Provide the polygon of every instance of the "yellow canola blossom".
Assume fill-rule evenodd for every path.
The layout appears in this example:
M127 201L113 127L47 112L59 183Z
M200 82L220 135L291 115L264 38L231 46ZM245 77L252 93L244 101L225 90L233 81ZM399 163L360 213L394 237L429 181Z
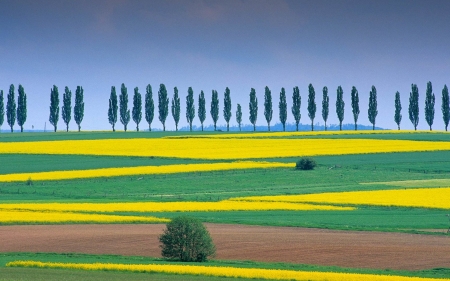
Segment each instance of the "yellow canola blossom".
M293 168L294 164L287 163L265 162L239 161L241 162L223 163L187 164L168 165L160 166L144 166L132 167L108 168L81 170L63 171L40 172L32 173L21 173L0 175L0 182L6 182L25 181L30 178L33 180L61 180L83 178L110 177L119 176L154 174L169 174L176 173L199 172L208 171L231 170L245 169L266 168L289 167Z
M208 266L181 265L147 264L122 264L100 263L61 263L33 261L13 261L6 264L7 267L26 267L49 268L77 269L84 270L107 270L137 272L152 272L172 274L213 276L220 277L265 279L274 280L293 280L330 281L358 281L362 280L373 281L427 281L450 280L448 279L442 279L398 276L365 274L325 272L302 271L269 269Z
M161 138L157 139L122 139L88 140L45 141L35 142L17 142L3 143L0 147L0 154L66 154L89 155L134 156L149 156L199 159L241 159L308 156L321 155L333 155L379 153L425 151L450 150L450 142L415 141L405 140L350 139L308 139L254 138L232 139L192 138L168 139Z
M264 132L242 133L223 133L217 134L195 135L169 136L163 137L168 139L175 138L263 138L278 137L276 138L285 137L308 136L319 136L342 135L367 135L390 134L438 134L447 133L444 131L434 131L421 130L417 131L411 130L361 130L357 131L306 131L284 132Z
M264 196L244 197L232 199L233 200L241 200L257 202L284 202L334 204L370 205L385 206L416 207L427 208L450 209L450 188L421 188L417 189L382 190L372 191L361 191L347 192L325 193L316 194L296 195Z
M122 216L116 215L94 214L63 212L49 211L51 212L28 211L6 210L0 210L0 223L3 224L26 223L127 223L138 222L161 223L165 223L169 221L168 219L162 218L138 216Z
M6 204L0 204L0 210L44 211L75 212L184 212L207 211L252 211L283 210L303 211L312 210L353 210L356 208L334 206L307 204L280 202L256 202L234 201L225 200L217 202L138 202L116 203L28 203Z

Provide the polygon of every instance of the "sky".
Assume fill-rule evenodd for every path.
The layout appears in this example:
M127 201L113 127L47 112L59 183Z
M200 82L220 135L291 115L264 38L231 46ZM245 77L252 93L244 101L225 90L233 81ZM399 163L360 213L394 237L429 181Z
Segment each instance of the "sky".
M178 0L78 0L0 0L0 90L4 91L5 103L10 84L23 86L28 99L28 117L23 129L52 129L49 120L50 90L54 84L59 88L60 100L66 85L75 96L76 86L82 86L84 90L85 108L82 130L110 130L107 113L111 86L115 86L119 94L121 83L125 84L128 90L130 109L135 86L144 97L147 84L151 84L157 110L159 84L165 84L171 100L174 86L178 88L181 99L181 119L178 127L187 126L185 103L188 87L193 87L197 111L198 95L204 90L207 108L206 126L213 123L209 110L212 90L218 90L221 110L218 124L225 124L222 112L225 87L230 87L233 115L229 125L236 125L235 113L238 102L243 108L243 124L249 124L249 94L251 88L255 88L259 104L257 125L267 125L264 115L264 89L267 85L272 92L273 106L272 125L279 122L278 102L281 88L286 88L288 107L288 123L295 122L291 112L293 87L298 86L302 100L300 123L310 124L307 109L308 87L310 83L315 87L317 111L314 123L324 124L321 114L322 88L327 85L330 98L330 115L327 124L338 124L335 108L337 86L343 86L345 106L344 123L353 123L350 93L353 85L358 89L360 104L359 124L370 125L367 114L369 95L372 85L376 87L378 95L378 114L375 125L389 129L396 129L394 118L394 98L396 90L400 92L402 105L401 129L414 129L408 117L408 106L411 84L418 85L420 114L418 129L428 129L424 113L426 85L431 80L436 98L434 129L444 130L441 109L441 95L444 84L450 85L450 1L426 0L361 1L355 0L267 1L228 0L224 1ZM156 109L152 128L163 129ZM169 131L176 128L170 112L165 125ZM127 128L134 131L135 125L132 119ZM139 127L148 128L144 117ZM61 117L57 128L65 129ZM75 131L76 125L72 118L70 129ZM196 115L193 124L199 126L200 122ZM124 129L119 120L116 129ZM5 117L4 130L8 127Z

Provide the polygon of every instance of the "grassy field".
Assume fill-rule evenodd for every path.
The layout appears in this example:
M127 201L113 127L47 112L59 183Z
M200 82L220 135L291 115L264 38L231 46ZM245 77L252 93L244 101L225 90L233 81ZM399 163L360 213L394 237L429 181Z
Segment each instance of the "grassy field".
M119 276L132 279L121 279L124 280L142 280L150 275L152 280L224 280L226 278L194 276L200 279L182 279L179 277L190 277L164 274L146 273L132 273L100 271L93 271L87 272L79 270L53 269L17 268L8 268L4 266L7 262L18 260L35 260L51 262L80 263L110 263L133 264L172 264L181 265L190 263L172 262L168 262L164 260L146 257L121 256L113 255L62 254L42 253L7 253L0 254L0 280L62 280L60 278L66 275L82 278L87 277L92 275L92 279L86 280L107 280L104 278L117 278L112 280L118 280ZM304 271L337 272L388 275L408 276L436 278L446 278L450 272L448 269L438 269L414 271L362 269L335 267L337 266L324 266L282 263L268 263L248 261L226 261L214 260L203 265L210 266L214 266L246 268L281 269ZM34 273L41 277L42 279L33 279ZM55 279L44 279L46 274ZM238 280L260 280L258 279L240 279ZM5 276L12 277L8 279L1 279ZM76 280L74 279L63 279L66 280Z
M314 157L319 166L313 171L300 171L293 168L278 168L186 173L167 175L146 175L85 179L46 181L0 183L0 203L65 202L123 202L220 201L235 197L263 195L281 195L364 190L397 189L427 187L441 187L450 185L450 151L325 156ZM385 231L447 235L446 231L450 225L447 215L450 210L417 208L360 206L354 211L240 211L218 212L193 212L189 214L205 222L239 224L283 226L314 227L331 229ZM0 161L5 164L0 166L0 174L125 167L219 162L214 160L199 160L153 157L56 155L0 154ZM148 274L116 272L87 272L63 269L5 268L6 262L19 259L33 259L47 261L68 261L88 262L92 261L129 263L162 262L158 260L135 257L44 254L12 254L0 254L0 281L8 280L65 280L148 280ZM177 132L103 132L61 133L46 133L0 134L0 142L21 142L49 140L81 140L127 138L146 138L179 137L188 133ZM447 269L413 272L373 271L286 264L271 264L215 261L214 265L248 266L270 268L329 271L368 273L445 278L450 274ZM357 135L346 134L319 136L290 136L284 138L394 139L424 141L450 141L450 133L411 133ZM152 280L225 280L225 278L179 276L162 274L151 274ZM169 218L179 216L180 212L148 213L117 212L111 214L149 216ZM270 158L263 161L295 163L299 158ZM193 137L220 134L213 132L195 132Z

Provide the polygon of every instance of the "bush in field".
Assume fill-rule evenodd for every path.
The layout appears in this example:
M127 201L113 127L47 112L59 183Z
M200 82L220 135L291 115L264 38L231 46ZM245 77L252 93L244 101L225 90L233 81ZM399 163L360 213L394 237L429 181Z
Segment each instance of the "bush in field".
M316 166L317 165L314 159L308 157L304 157L296 162L296 169L305 170L313 170Z
M194 218L184 217L177 217L167 224L163 234L159 238L161 245L163 257L173 260L178 260L186 262L193 262L191 261L200 262L207 261L208 257L215 255L215 247L209 233L200 221Z

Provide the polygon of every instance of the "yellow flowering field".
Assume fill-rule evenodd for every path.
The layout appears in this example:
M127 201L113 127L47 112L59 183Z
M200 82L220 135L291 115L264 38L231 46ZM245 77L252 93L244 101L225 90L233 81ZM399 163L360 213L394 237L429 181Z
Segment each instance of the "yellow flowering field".
M0 182L6 182L25 181L30 178L33 180L59 180L83 178L108 177L119 176L159 174L185 173L192 172L214 171L225 170L253 169L258 168L267 168L288 167L292 168L296 165L288 163L265 162L243 161L238 162L224 163L185 164L154 166L122 167L118 168L108 168L81 170L63 171L40 172L30 173L21 173L0 175Z
M260 196L235 198L230 200L235 200L239 201L243 200L257 202L287 202L310 203L333 204L371 205L386 206L414 207L427 208L450 209L450 187L445 188L427 188L409 189L387 190L365 191L326 193L299 195Z
M211 138L179 138L167 139L161 138L159 139L121 139L87 140L46 141L34 142L19 142L3 143L0 147L0 154L66 154L89 155L134 156L148 156L197 159L241 159L264 158L307 156L322 155L335 155L377 153L400 152L429 151L450 150L450 142L415 141L405 140L352 139L294 139L272 138L215 139Z
M27 211L40 212L44 211L75 212L163 212L183 212L206 211L255 211L278 210L293 210L297 211L320 210L341 210L346 211L356 209L352 207L345 207L309 204L282 202L258 202L236 201L225 200L216 202L137 202L115 203L24 203L0 204L0 210L5 211Z
M442 279L398 276L346 273L322 272L297 271L291 270L264 269L258 268L245 268L210 266L178 265L150 264L122 264L100 263L61 263L33 261L13 261L6 264L7 267L26 267L49 268L79 269L82 270L109 270L120 271L143 272L152 272L173 274L194 275L240 278L254 278L276 280L292 280L329 281L359 281L363 280L372 281L427 281L450 280L448 279Z
M242 133L213 134L209 135L176 136L168 136L163 138L230 138L256 138L285 137L308 136L319 136L342 135L367 135L390 134L428 134L445 133L445 131L435 130L431 131L427 130L420 130L416 131L412 130L363 130L355 131L345 130L343 131L305 131L283 132L264 132Z
M0 208L0 223L4 224L25 223L131 223L136 222L159 223L165 223L169 221L168 219L162 218L138 216L121 216L117 215L95 214L49 211L44 212L40 211L2 210Z

